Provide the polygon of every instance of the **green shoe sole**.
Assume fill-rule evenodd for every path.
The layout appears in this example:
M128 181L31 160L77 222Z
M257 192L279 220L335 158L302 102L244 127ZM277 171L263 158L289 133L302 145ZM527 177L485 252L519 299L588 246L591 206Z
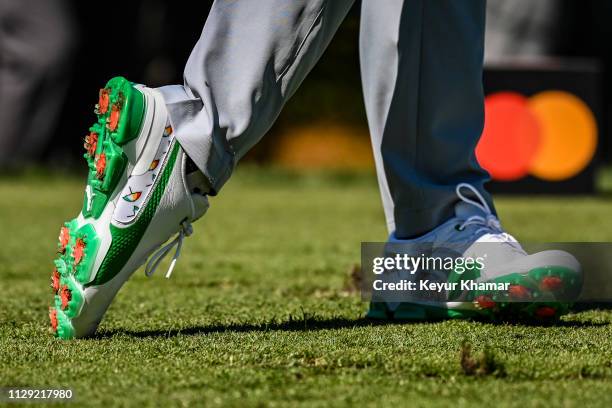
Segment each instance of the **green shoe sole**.
M84 303L84 288L92 279L94 264L100 245L100 239L93 225L86 220L98 219L104 211L126 168L127 160L123 147L138 136L145 107L144 97L129 81L121 77L117 77L110 80L100 92L98 102L95 106L96 121L90 128L90 133L86 136L84 146L86 151L84 155L88 166L87 184L82 211L82 216L86 223L80 227L76 219L66 222L60 231L57 257L54 261L55 267L51 280L51 285L54 295L54 301L49 313L52 331L58 338L67 339L74 337L74 330L70 320L78 315Z
M508 283L508 290L495 292L478 290L472 291L463 301L425 304L405 302L394 308L389 307L388 303L382 302L371 302L366 317L371 319L382 320L417 321L425 321L449 319L460 319L487 318L492 320L519 319L544 322L557 320L561 316L568 313L572 305L567 299L575 299L579 295L582 284L581 275L576 271L562 267L543 267L532 269L526 274L515 273L502 276L488 281L498 283Z

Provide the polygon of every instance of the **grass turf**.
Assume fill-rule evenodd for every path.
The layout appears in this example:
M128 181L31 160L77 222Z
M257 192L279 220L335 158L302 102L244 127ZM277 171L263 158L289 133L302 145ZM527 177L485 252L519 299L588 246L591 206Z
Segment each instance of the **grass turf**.
M612 406L612 311L587 311L566 316L559 324L547 327L462 321L409 324L373 324L362 319L367 305L350 289L350 270L359 260L359 241L385 240L385 229L375 179L371 176L302 175L244 167L213 202L207 217L195 225L196 233L186 241L183 254L171 280L163 279L163 272L148 280L140 270L126 285L104 319L98 338L66 342L51 338L45 311L52 297L48 284L59 225L78 213L84 183L73 177L47 175L0 179L0 207L2 234L0 241L0 278L5 292L0 298L0 386L73 387L77 400L88 405L183 405L202 403L208 406L299 405L318 406L379 405L448 406ZM498 198L497 203L504 225L520 239L531 241L612 241L611 199L603 197L549 198ZM469 341L476 356L487 348L491 369L479 376L466 375L459 364L462 341Z

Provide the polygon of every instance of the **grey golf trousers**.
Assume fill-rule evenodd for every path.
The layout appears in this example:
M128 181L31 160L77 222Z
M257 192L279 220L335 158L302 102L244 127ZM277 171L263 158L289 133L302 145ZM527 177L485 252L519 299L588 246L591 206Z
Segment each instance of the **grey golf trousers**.
M380 189L389 231L399 238L414 237L429 231L454 215L455 187L458 182L470 182L491 202L482 185L489 176L477 163L474 150L482 130L484 118L482 79L485 13L486 0L363 0L361 13L360 58L364 96ZM279 114L284 104L293 94L320 57L352 5L354 0L216 0L213 6L202 33L186 65L183 85L161 87L176 135L183 148L208 179L212 190L217 192L228 179L240 158L263 137Z

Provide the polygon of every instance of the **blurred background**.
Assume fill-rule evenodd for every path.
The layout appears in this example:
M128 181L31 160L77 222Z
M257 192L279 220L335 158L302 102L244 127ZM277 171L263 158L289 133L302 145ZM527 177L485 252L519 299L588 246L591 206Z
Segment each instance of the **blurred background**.
M609 125L612 109L611 61L612 55L611 32L612 2L605 0L511 0L488 0L484 87L487 94L485 131L477 152L481 164L492 173L494 190L509 192L590 193L596 190L599 170L612 160L612 130ZM109 1L94 7L90 2L71 0L0 0L0 122L4 131L0 135L0 173L12 174L32 167L78 169L82 166L82 140L93 117L93 105L99 88L112 76L120 75L153 87L182 82L182 69L200 33L212 1L190 2L188 8L167 0ZM286 107L267 137L246 157L247 161L297 169L329 169L345 171L374 171L359 77L358 40L360 4L358 0L321 60Z

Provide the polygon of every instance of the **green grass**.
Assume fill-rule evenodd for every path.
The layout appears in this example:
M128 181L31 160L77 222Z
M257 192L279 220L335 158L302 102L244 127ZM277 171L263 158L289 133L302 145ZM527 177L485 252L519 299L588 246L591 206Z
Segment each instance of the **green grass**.
M202 222L195 224L196 233L186 241L183 254L170 281L161 273L148 280L140 270L127 284L107 314L97 338L66 342L50 338L46 313L51 296L48 284L59 225L78 212L84 186L79 178L45 175L0 179L0 279L4 292L0 299L0 386L62 386L74 388L77 399L88 405L186 405L198 403L210 406L302 405L313 406L475 406L612 406L612 312L588 311L565 316L559 324L546 327L461 321L409 324L374 325L362 319L367 305L350 289L350 270L359 260L360 241L384 240L386 235L375 179L371 176L301 175L244 167L226 187ZM503 197L496 200L504 225L520 239L531 241L612 241L612 199L602 197L546 198ZM468 340L476 357L486 349L493 368L478 376L466 376L459 362L462 341Z

